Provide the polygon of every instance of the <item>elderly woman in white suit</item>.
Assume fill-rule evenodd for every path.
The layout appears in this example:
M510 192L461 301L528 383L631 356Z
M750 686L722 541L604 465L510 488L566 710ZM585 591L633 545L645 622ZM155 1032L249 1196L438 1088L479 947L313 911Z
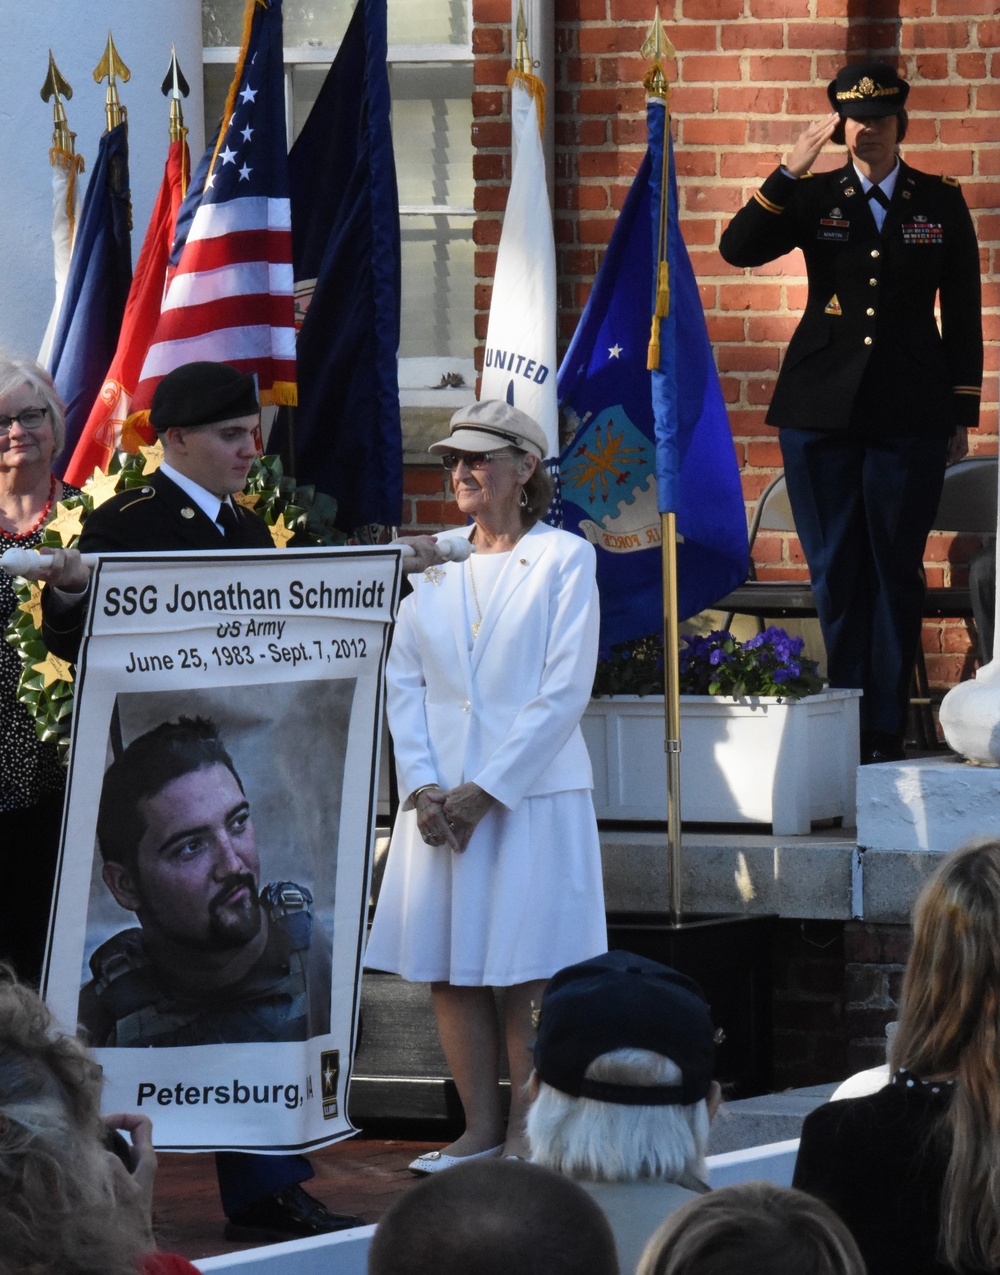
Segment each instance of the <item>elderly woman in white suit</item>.
M393 834L365 964L430 984L441 1043L463 1104L467 1127L454 1144L412 1162L415 1173L434 1172L466 1159L500 1154L527 1156L524 1122L533 1012L548 977L564 966L607 950L599 842L591 795L592 773L579 722L591 694L597 651L599 618L593 547L585 540L540 523L551 497L551 481L539 463L546 453L545 433L531 417L504 402L483 401L454 413L449 437L431 446L450 472L457 503L472 525L445 534L472 540L474 554L413 577L414 591L402 604L387 668L387 702L403 804ZM502 1028L510 1066L511 1106L505 1129L497 1068ZM505 989L502 1025L493 988Z

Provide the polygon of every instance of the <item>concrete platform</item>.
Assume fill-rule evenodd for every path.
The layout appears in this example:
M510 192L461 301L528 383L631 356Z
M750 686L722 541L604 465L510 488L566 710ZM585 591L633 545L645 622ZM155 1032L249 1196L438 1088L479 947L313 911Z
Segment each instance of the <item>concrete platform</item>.
M856 902L856 842L854 832L831 827L800 836L780 836L723 829L716 831L685 831L682 835L682 894L686 913L770 914L803 919L852 919ZM609 912L664 913L669 909L666 834L664 829L634 826L627 829L601 829L606 906Z
M901 851L907 853L947 853L975 836L995 836L1000 826L1000 769L975 765L951 754L859 768L857 783L857 843L867 851Z

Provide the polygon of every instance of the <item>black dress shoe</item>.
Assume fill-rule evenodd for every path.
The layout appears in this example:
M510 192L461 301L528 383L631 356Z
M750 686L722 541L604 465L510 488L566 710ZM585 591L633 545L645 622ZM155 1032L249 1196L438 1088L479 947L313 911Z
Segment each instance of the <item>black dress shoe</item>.
M224 1232L226 1240L262 1243L279 1242L331 1233L364 1225L360 1217L333 1213L321 1202L310 1195L297 1183L260 1199L228 1218Z
M861 765L901 761L906 759L905 750L901 741L897 736L881 733L873 732L862 743Z

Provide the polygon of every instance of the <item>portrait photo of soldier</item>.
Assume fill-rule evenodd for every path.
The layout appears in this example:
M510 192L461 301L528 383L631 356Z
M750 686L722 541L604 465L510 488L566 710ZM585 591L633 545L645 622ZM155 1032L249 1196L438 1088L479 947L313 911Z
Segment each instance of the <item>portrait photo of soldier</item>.
M108 936L89 954L89 976L80 994L79 1019L93 1047L138 1047L305 1040L330 1031L331 938L315 911L311 890L299 881L263 879L252 810L253 802L214 721L209 716L181 714L135 736L105 771L96 823L101 880L119 908L133 913L138 924Z

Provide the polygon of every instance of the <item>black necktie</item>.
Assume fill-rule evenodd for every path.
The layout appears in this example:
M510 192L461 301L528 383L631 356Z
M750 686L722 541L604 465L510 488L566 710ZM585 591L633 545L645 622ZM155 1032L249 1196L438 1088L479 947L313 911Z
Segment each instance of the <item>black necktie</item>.
M867 198L880 204L883 209L888 210L890 206L890 202L888 197L878 184L871 186L867 192Z
M238 547L241 541L240 525L236 514L232 506L227 500L221 504L216 522L223 528L227 544L231 547Z

